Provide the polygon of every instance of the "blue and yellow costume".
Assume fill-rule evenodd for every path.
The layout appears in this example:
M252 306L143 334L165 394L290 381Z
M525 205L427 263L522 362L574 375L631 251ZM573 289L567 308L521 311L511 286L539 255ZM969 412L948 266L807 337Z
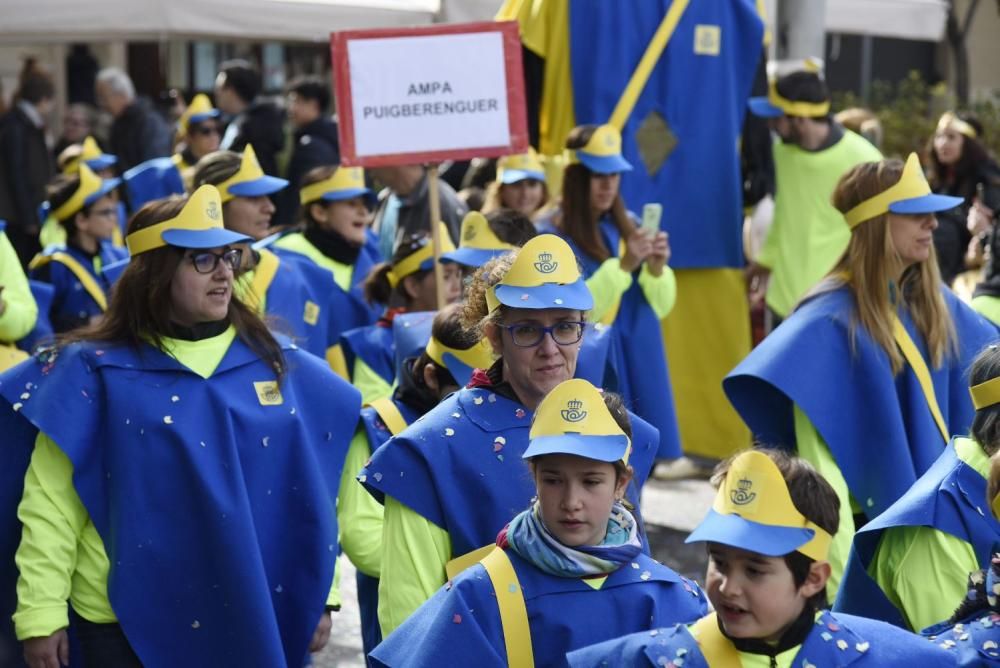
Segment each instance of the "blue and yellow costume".
M1000 553L994 553L983 569L970 573L967 588L962 597L962 605L950 619L925 629L920 633L954 656L957 668L975 668L1000 665L1000 600L997 593L1000 589ZM999 498L993 501L995 516L1000 509Z
M319 361L284 340L279 341L289 370L283 380L224 323L221 333L196 341L165 338L163 349L146 344L137 348L112 342L82 342L43 352L0 377L0 392L7 407L0 415L6 445L1 487L3 572L9 576L15 546L21 576L16 624L20 638L46 636L67 625L67 596L78 615L97 623L118 622L143 665L153 667L183 664L301 666L330 591L337 551L336 490L360 401L357 393ZM222 228L218 195L207 185L195 193L177 218L129 235L133 255L170 243L185 247L214 247L247 240ZM5 620L10 591L5 578L2 596ZM22 538L14 511L17 504L25 530Z
M967 433L974 412L968 393L967 369L976 353L997 338L997 330L942 286L942 295L956 332L957 353L948 355L940 367L927 370L927 391L919 380L928 366L926 345L904 304L897 310L895 330L897 344L909 351L903 371L894 376L887 353L855 321L855 301L849 289L844 285L811 297L756 348L724 381L724 388L733 405L762 443L793 447L829 481L841 498L841 525L830 559L834 571L830 589L835 590L847 561L853 529L853 512L862 512L871 519L890 508L940 456L950 434ZM924 209L946 205L934 199L913 155L900 183L912 193L899 201ZM882 195L899 198L896 185L870 201L891 206Z
M449 396L416 423L378 449L358 478L384 505L385 524L379 614L383 634L392 630L446 581L445 565L462 556L471 564L469 553L491 544L505 523L528 505L535 488L519 460L528 445L528 430L533 416L502 378L502 361L497 363L485 374L477 374L468 386ZM526 244L500 284L486 292L493 311L502 303L517 308L560 308L588 310L593 302L570 249L560 238L542 234ZM631 462L636 474L627 495L632 504L638 505L639 492L651 469L660 438L654 427L632 415L633 432Z
M48 247L29 263L29 277L36 280L42 280L53 285L54 292L50 318L56 334L88 323L91 318L102 315L107 308L110 284L101 272L102 267L127 257L128 253L124 249L114 247L109 240L101 240L97 253L91 254L73 245ZM84 207L97 201L106 195L118 185L119 179L102 180L83 163L79 168L79 185L70 198L52 213L57 220L71 219Z
M480 666L564 666L566 652L597 640L654 627L664 620L690 621L706 612L705 598L696 585L643 554L635 518L618 502L611 509L601 544L567 546L548 530L537 505L517 515L504 528L488 555L451 580L399 627L370 656L377 666L443 666L456 656ZM540 402L531 430L529 446L522 455L524 459L562 453L603 462L629 461L629 440L608 409L599 391L584 380L574 379L559 384Z
M29 286L29 282L22 269L18 258L5 232L6 222L0 220L0 295L2 310L0 314L0 371L10 367L27 357L13 345L28 335L34 328L38 318L38 308Z

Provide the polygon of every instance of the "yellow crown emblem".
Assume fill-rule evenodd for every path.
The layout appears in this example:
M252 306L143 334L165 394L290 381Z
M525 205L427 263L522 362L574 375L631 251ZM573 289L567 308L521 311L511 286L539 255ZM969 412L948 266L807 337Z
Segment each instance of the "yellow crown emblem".
M463 241L470 241L474 239L477 235L477 231L476 227L470 225L465 228L463 236Z
M582 410L584 403L576 399L567 401L566 408L560 412L563 419L568 422L579 422L586 418L588 411Z
M559 262L554 262L552 253L543 252L539 253L537 261L534 264L535 269L540 273L545 274L553 273L558 267Z

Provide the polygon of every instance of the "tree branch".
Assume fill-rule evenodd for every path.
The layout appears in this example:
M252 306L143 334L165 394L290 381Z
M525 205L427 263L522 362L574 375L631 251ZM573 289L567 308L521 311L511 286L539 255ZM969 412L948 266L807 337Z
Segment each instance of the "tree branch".
M961 31L962 39L966 38L971 27L971 24L978 7L980 0L971 0L966 13ZM997 0L999 4L1000 0Z

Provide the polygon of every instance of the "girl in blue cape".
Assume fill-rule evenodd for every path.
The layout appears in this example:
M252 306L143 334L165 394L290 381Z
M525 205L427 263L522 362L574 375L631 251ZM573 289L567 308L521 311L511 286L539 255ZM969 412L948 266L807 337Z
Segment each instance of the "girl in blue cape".
M546 394L560 383L573 377L585 328L584 318L593 301L568 244L555 235L538 235L519 250L489 261L477 272L467 290L462 324L489 340L494 356L499 357L488 370L477 370L468 386L449 396L417 422L379 448L358 478L384 505L383 552L379 593L379 619L384 637L398 626L452 575L479 559L483 546L492 546L498 531L530 502L536 489L518 461L527 447L532 414ZM637 504L659 442L655 428L632 416L633 435L630 461L635 473L626 493L631 503Z
M10 602L15 549L18 577L14 625L30 666L54 666L68 659L67 626L72 624L84 666L262 665L299 667L324 644L330 628L327 606L338 548L335 503L343 462L359 411L360 395L317 359L274 335L232 292L247 237L223 228L220 196L214 186L203 186L189 198L152 202L134 216L126 240L132 255L101 325L77 333L0 376L0 430L5 436L4 462L0 469L0 601Z
M628 211L620 193L621 174L633 168L622 154L620 133L611 125L584 125L573 129L565 144L576 160L565 168L560 206L549 218L539 223L539 232L557 234L567 241L581 264L589 288L594 297L593 321L612 325L611 363L616 372L617 382L608 387L620 393L632 410L659 429L661 439L657 458L674 459L681 457L679 435L660 323L673 308L676 296L676 279L668 264L670 249L666 232L639 230L635 216Z
M842 176L832 198L852 232L847 249L830 274L818 284L789 317L725 378L723 390L760 442L787 444L811 463L830 482L840 498L840 526L830 556L833 573L830 582L831 596L839 585L857 523L876 517L902 496L939 457L953 434L967 434L974 410L969 397L967 371L975 354L998 337L997 329L965 305L941 283L933 248L934 212L955 206L955 198L932 194L914 153L904 164L898 160L861 163Z
M361 410L361 422L351 443L344 466L337 509L343 550L357 568L357 590L361 617L363 646L366 656L382 639L377 617L378 589L382 557L383 507L355 478L377 448L437 405L442 399L468 383L475 369L489 368L493 360L488 343L465 330L460 323L461 305L451 303L434 316L429 339L421 337L426 343L417 355L405 358L399 368L396 386L391 396L378 399ZM406 331L427 331L417 325Z
M496 179L486 187L482 212L488 214L505 208L514 210L531 220L535 220L549 209L552 201L546 179L545 167L536 151L530 147L527 153L501 157L496 163Z
M49 246L29 263L29 278L51 284L54 290L50 318L54 331L60 333L98 321L107 308L110 283L102 274L103 267L127 257L127 251L112 245L112 238L118 228L118 206L111 194L120 179L101 179L85 164L80 164L78 174L60 176L49 185L49 208L52 216L66 232L66 244L62 246Z
M990 459L1000 448L1000 347L992 345L978 355L970 370L970 391L976 411L969 437L954 437L931 468L897 502L858 532L835 606L838 610L880 619L917 631L937 622L964 594L963 581L968 573L988 566L996 546L1000 545L1000 523L983 508L990 469Z
M624 498L632 473L629 461L631 426L620 397L600 391L583 379L571 379L556 386L539 404L531 426L529 446L522 456L527 462L537 495L528 509L518 514L504 527L486 556L456 577L417 610L372 653L372 663L381 666L444 666L457 657L476 666L565 666L565 653L597 641L673 623L692 621L707 612L704 595L698 587L642 553L639 523Z
M804 460L777 450L747 450L720 464L712 481L718 485L718 494L708 514L685 542L707 542L709 558L705 589L715 611L692 624L654 630L608 641L571 653L567 659L573 668L608 666L715 668L766 666L773 668L811 668L828 666L885 667L942 667L954 665L950 656L922 638L886 623L826 610L826 586L832 567L826 559L833 535L838 531L839 499L829 484Z
M361 392L365 403L390 395L395 375L395 347L392 332L393 320L398 313L436 310L438 306L435 279L433 250L430 236L422 233L416 236L406 236L401 239L390 262L384 262L373 267L364 284L365 298L369 304L381 304L388 307L376 323L344 332L341 338L343 357L352 382ZM442 262L443 294L446 303L456 302L461 296L461 273L457 265ZM445 252L455 250L442 223L441 226L441 250Z
M345 295L331 292L327 272L309 264L302 265L273 252L264 245L256 245L245 250L244 266L234 286L236 296L268 321L273 328L288 334L304 349L322 358L330 358L342 331L335 325L348 299ZM197 163L191 178L195 188L208 184L218 188L221 194L223 221L227 228L260 242L268 233L275 208L270 197L288 186L287 181L264 174L250 144L241 154L230 151L216 151L206 156Z

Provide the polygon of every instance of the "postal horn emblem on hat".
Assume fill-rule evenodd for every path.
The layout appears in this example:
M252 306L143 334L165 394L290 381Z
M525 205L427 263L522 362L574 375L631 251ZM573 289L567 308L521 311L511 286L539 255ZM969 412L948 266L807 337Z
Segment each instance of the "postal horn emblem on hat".
M561 410L561 417L568 422L579 422L586 418L588 413L584 410L581 410L584 402L574 399L567 402L566 408Z
M542 274L549 274L554 272L558 267L559 262L553 262L553 255L547 252L543 252L538 255L538 259L534 264L535 269Z
M753 482L747 478L743 478L738 481L736 488L730 490L730 499L734 505L741 506L751 503L757 495L752 490Z

